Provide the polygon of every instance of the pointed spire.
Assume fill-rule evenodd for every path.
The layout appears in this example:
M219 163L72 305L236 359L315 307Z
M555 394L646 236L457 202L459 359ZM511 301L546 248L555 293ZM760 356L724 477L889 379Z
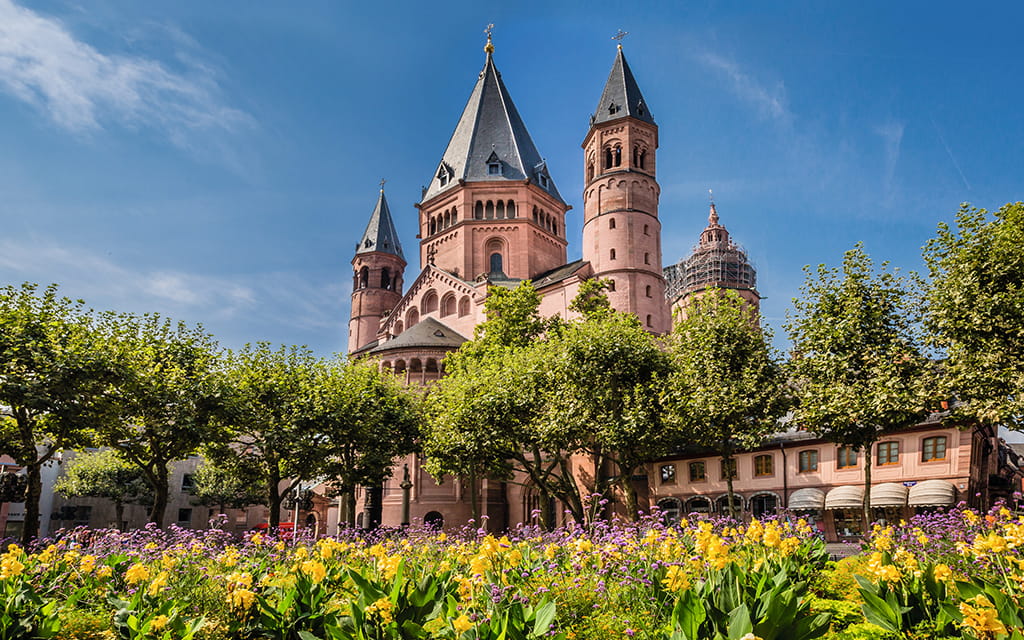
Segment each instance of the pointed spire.
M709 189L710 204L709 221L709 226L717 226L719 223L719 218L713 196L713 193L711 189Z
M647 123L655 124L653 117L627 62L622 49L620 37L616 57L596 111L592 118L592 125L630 116Z
M560 201L564 202L549 175L542 157L529 134L495 65L492 54L493 46L489 32L485 63L436 171L422 198L425 201L463 181L520 181L528 179Z
M376 252L393 254L404 260L404 256L400 244L397 231L393 222L384 192L384 186L385 180L381 180L379 196L378 200L365 231L356 249L356 254Z

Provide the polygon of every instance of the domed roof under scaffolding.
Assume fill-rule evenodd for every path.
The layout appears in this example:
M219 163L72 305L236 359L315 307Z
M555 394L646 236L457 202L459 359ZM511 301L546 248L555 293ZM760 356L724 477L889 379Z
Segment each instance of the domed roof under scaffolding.
M739 245L731 240L727 229L720 222L714 202L710 206L709 223L689 256L678 263L664 268L664 275L666 282L666 297L671 302L688 293L711 287L756 290L756 271L748 258L746 251Z

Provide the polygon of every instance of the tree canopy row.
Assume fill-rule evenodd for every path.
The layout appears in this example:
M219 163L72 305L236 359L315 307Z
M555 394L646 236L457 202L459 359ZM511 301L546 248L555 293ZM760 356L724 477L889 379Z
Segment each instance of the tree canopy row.
M799 426L837 443L867 452L884 434L915 424L947 399L953 421L1019 428L1024 414L1024 204L1016 202L993 213L963 205L953 227L944 224L924 249L927 278L875 265L858 243L836 267L806 268L806 281L784 325L792 344L787 358L771 348L771 337L737 295L726 290L690 299L669 336L652 337L633 316L611 310L600 280L585 281L571 307L580 317L570 321L539 316L540 297L527 281L515 289L491 288L475 337L445 359L446 376L424 394L407 388L375 363L316 357L305 347L248 346L238 351L222 351L201 328L177 324L155 315L97 314L47 288L25 285L0 290L0 405L8 410L0 435L0 451L11 455L28 473L25 540L37 535L40 468L60 450L96 446L111 448L106 477L119 465L141 476L141 488L121 478L122 502L149 501L153 522L162 523L170 464L200 450L211 462L199 471L207 502L232 507L258 502L268 505L274 527L286 492L300 481L326 480L349 499L349 517L354 515L355 487L382 483L397 455L422 451L431 474L497 478L528 484L540 495L541 522L552 526L556 499L580 522L595 516L596 496L620 498L628 514L638 512L632 477L644 464L694 445L716 452L727 467L737 451L761 444L788 412ZM870 488L870 456L865 455L865 484ZM865 519L871 491L865 491Z

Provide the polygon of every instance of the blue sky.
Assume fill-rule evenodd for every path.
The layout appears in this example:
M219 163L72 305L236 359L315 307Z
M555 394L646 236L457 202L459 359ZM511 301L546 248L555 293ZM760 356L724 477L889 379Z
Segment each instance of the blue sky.
M382 176L407 256L415 256L416 211L413 205L437 164L484 60L484 25L494 23L495 61L563 196L575 207L568 216L569 260L579 256L583 167L580 146L614 56L613 33L626 29L625 52L660 128L659 173L664 256L672 262L686 255L707 220L707 190L713 187L722 221L748 250L757 268L764 313L777 332L808 264L834 263L858 240L876 259L920 269L920 247L964 200L990 209L1022 198L1024 58L1019 49L1020 4L898 3L547 2L543 3L149 2L0 1L0 283L59 282L67 295L84 298L95 308L155 312L203 324L230 348L255 340L308 344L323 355L345 349L352 250L373 207Z

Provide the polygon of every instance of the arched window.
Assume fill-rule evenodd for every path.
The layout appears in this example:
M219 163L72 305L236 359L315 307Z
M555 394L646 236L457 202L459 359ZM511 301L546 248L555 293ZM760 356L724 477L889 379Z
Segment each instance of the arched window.
M468 315L470 311L470 300L469 296L463 296L459 302L458 315L461 317Z
M652 324L652 316L653 315L649 314L646 317L646 326L650 327Z
M397 321L393 327L393 334L397 336L403 332L404 327L402 321Z
M456 312L456 301L454 293L448 292L441 301L441 312L440 314L442 317L451 315Z
M494 219L494 205L493 201L487 200L485 207L485 219Z
M613 167L613 153L611 148L605 148L605 160L604 165L606 169Z
M489 258L490 270L490 274L503 274L503 262L502 255L496 252L491 254Z
M639 167L639 146L633 146L632 162L635 167Z
M594 178L594 167L593 163L589 163L587 169L587 178L588 182L593 180Z
M359 289L368 288L369 278L369 271L368 267L363 266L360 270L359 275Z
M506 217L511 219L516 217L516 208L515 204L513 200L508 200L506 207Z
M408 310L406 314L405 323L407 327L412 327L419 322L419 311L414 307Z
M650 298L652 295L651 291L651 287L650 285L646 285L645 289L646 297Z
M645 167L646 151L644 150L640 152L639 157L639 168L644 169Z
M475 205L474 214L474 218L480 220L478 219L483 219L484 214L484 210L483 205L481 201L477 201Z
M414 358L409 361L409 373L422 373L422 364L421 360L417 358Z
M616 291L616 287L615 282L614 280L608 280L608 284L607 289L608 291L612 292Z
M716 509L719 513L726 514L730 514L728 495L723 495L716 502ZM743 500L742 496L733 494L733 504L737 512L743 512Z
M505 219L505 206L504 201L499 200L496 205L496 218L501 219Z
M438 310L438 298L437 293L433 290L429 290L423 297L421 304L424 315L434 312Z
M552 220L550 215L546 214L545 215L545 226L549 231L552 230Z
M643 228L643 231L644 235L649 235L649 225L645 224Z
M616 220L612 217L609 221L609 229L616 229Z
M559 235L559 226L557 220L558 219L553 219L552 224L552 230L555 235Z
M615 260L616 258L616 251L613 247L609 252L609 259L611 260Z
M430 219L429 226L429 234L433 235L434 234L436 233L437 228L436 222L436 218L431 217Z
M688 500L685 507L687 513L711 513L711 504L709 500L703 497L695 497Z
M396 360L394 368L394 372L397 374L403 374L406 370L406 364L404 360Z
M451 220L452 224L456 223L458 219L458 214L457 207L453 206L451 210Z
M443 228L448 228L451 224L451 215L449 210L446 210L443 217Z
M539 212L537 206L533 206L532 216L535 223L539 223Z
M388 290L392 290L392 283L390 271L388 268L383 268L381 272L381 283L380 285L382 289Z
M617 145L614 150L614 166L621 166L622 156L622 151L621 146Z
M645 251L644 258L644 263L649 265L650 263L650 258L649 253L646 253Z

